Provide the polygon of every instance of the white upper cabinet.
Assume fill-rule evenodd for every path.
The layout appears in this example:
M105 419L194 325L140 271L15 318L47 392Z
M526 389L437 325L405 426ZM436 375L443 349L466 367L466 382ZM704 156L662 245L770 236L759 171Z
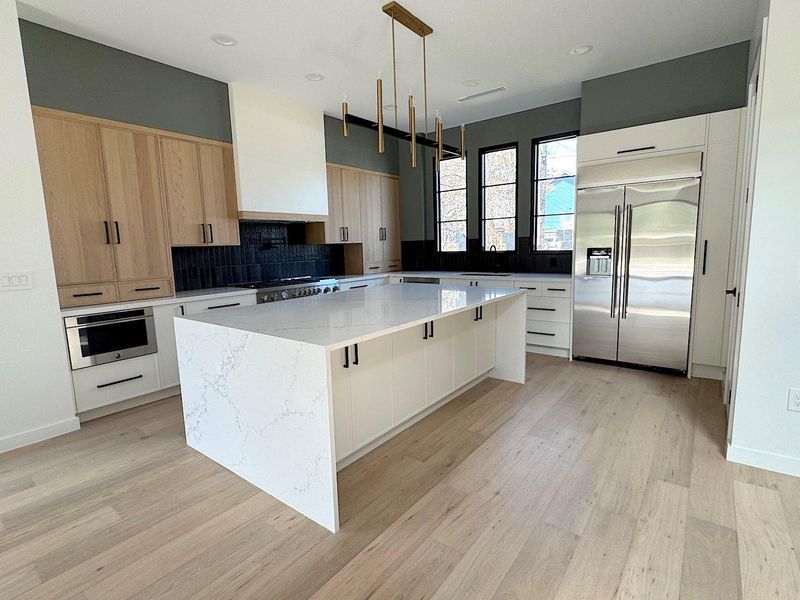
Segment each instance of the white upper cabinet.
M229 93L239 210L246 213L262 213L264 217L281 215L287 218L296 215L297 220L302 220L302 215L328 215L328 208L323 115L321 111L301 105L295 101L273 95L255 85L242 82L229 83Z

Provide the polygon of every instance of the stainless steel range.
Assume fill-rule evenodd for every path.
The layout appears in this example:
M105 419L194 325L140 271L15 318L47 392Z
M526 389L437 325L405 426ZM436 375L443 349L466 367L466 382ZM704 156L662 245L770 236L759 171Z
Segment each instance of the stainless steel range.
M338 292L340 288L338 280L331 278L296 277L281 279L237 284L233 287L257 289L257 303L263 303L272 302L324 294Z

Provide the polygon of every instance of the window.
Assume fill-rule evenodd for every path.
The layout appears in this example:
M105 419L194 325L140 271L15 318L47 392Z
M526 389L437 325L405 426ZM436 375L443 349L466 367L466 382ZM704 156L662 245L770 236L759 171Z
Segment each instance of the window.
M513 144L481 151L481 237L484 250L511 251L516 250L517 173L517 145Z
M466 160L457 157L441 161L439 174L435 174L436 201L435 206L437 243L439 252L465 252L467 248L467 227Z
M534 161L533 176L533 194L532 213L533 249L537 251L568 251L573 249L573 239L575 199L576 151L576 136L571 135L554 139L534 140L532 156Z

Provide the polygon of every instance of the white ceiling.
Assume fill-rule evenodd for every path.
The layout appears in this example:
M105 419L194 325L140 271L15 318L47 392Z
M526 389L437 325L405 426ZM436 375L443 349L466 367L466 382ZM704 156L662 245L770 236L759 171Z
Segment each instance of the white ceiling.
M439 109L447 126L514 112L580 96L580 81L749 39L755 18L758 0L437 0L402 0L402 4L435 29L427 39L429 112ZM29 0L18 4L20 17L226 82L243 80L258 83L273 91L339 116L343 91L348 93L351 113L375 119L375 76L380 69L384 79L384 104L391 104L391 20L381 12L383 0ZM405 111L408 89L414 89L420 128L422 123L422 58L420 37L397 25L398 104L402 107L400 126L406 127ZM504 85L509 90L467 103L456 103L457 97ZM240 42L229 49L213 43L209 36L225 32ZM595 50L581 57L568 54L572 46L591 43ZM314 72L326 75L322 82L309 82L303 75ZM479 79L478 87L464 87L463 80ZM393 117L387 113L386 124L393 125Z

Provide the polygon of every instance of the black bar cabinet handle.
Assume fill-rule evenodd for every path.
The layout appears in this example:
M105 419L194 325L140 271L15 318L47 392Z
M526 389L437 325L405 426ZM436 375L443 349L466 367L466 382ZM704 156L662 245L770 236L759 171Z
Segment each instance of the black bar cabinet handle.
M649 150L653 150L657 147L655 146L648 146L644 147L641 147L617 151L617 154L622 154L641 151Z
M348 368L350 367L349 354L349 346L346 346L344 349L345 362L344 363L343 368Z
M107 221L103 221L104 225L105 238L105 242L107 245L111 243L110 241L109 222Z
M479 319L482 320L483 318L483 306L480 306L479 309Z
M153 291L161 289L161 287L159 286L154 286L150 287L136 288L135 289L134 291L138 292L149 291Z
M555 308L551 308L533 307L528 307L528 310L546 311L551 312L555 312L556 310Z
M210 242L208 243L214 243L213 228L212 224L209 223L208 226L209 230Z
M205 224L203 223L201 223L202 239L202 243L207 243L207 239L206 235Z
M379 266L372 266L368 268L371 270L378 269L381 267Z
M354 344L354 356L353 365L358 365L359 363L359 357L358 344Z
M702 275L706 275L707 258L708 244L708 240L704 240L703 260L702 267Z
M363 285L358 285L352 286L348 289L359 289L368 287L368 284L361 284Z
M239 306L241 304L237 302L238 303L223 304L225 305L210 306L209 305L208 310L224 308L231 307Z
M185 316L185 309L184 305L180 305L181 316Z
M528 334L531 334L544 336L555 337L556 333L550 333L534 331L527 331Z
M430 324L430 338L433 338L434 336L434 321L431 321Z
M87 293L82 293L72 294L72 297L78 298L83 297L100 296L104 294L103 292L89 292Z
M563 292L567 290L564 288L547 288L548 291L556 291Z
M473 319L473 321L477 322L479 319L479 312L477 306L475 309L475 315Z
M99 389L119 384L139 379L143 378L143 374L141 374L127 378L111 382L102 384L98 384L96 387Z
M115 220L114 223L117 241L116 243L119 244L121 243L120 230L119 226L119 222Z
M426 340L429 338L428 333L428 324L426 321L424 324L424 334L422 339L425 340Z

